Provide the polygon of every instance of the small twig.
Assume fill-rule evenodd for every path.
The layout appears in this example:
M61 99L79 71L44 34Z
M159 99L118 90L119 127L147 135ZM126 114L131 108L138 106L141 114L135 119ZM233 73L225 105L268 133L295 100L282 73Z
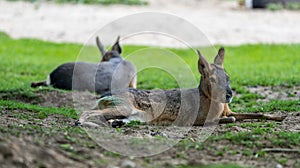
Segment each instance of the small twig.
M266 148L262 149L262 151L267 152L287 152L291 153L295 152L296 153L300 153L300 149L296 149L282 148Z

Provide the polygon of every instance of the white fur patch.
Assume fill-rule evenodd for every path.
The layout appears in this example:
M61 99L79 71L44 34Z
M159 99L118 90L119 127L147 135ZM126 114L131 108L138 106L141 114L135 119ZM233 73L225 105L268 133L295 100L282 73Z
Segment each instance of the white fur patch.
M51 84L51 80L49 75L48 74L46 81L46 85L50 86L49 85Z
M229 101L229 103L231 103L233 99L233 96L232 96Z

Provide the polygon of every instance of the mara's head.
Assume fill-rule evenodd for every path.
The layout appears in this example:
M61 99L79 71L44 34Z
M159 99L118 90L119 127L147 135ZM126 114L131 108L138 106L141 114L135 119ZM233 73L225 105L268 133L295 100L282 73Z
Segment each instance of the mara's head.
M230 103L232 99L232 91L230 87L230 82L229 77L226 73L223 66L224 59L225 55L225 51L223 47L222 46L219 50L217 55L214 60L214 63L210 64L208 62L201 54L199 50L198 53L199 57L198 64L198 69L201 75L201 78L199 88L202 94L207 97L213 101L224 103Z
M101 61L102 62L110 61L112 59L118 59L122 60L122 58L120 54L122 53L122 49L119 43L120 37L118 36L116 41L112 47L111 50L107 51L106 50L102 43L101 42L99 38L100 37L96 37L96 42L97 46L100 51L102 56Z

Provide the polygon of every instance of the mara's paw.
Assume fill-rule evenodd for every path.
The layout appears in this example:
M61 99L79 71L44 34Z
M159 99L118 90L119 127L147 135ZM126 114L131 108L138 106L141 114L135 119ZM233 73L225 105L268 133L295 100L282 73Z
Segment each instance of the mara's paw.
M119 128L126 124L123 120L114 119L116 120L111 120L109 121L110 125L114 128Z
M74 122L74 126L80 126L81 124L82 123L78 121L80 120L77 120Z
M224 117L219 119L219 123L221 124L232 123L236 122L236 118L232 116L228 117Z

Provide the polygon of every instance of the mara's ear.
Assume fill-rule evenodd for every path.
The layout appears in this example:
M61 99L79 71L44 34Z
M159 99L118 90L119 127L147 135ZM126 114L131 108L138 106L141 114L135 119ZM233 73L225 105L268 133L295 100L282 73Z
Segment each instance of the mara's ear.
M117 51L120 55L122 53L122 49L119 44L119 42L120 36L118 36L116 41L114 45L112 47L112 51Z
M199 56L198 65L198 69L201 75L203 75L203 77L207 76L209 74L210 66L210 65L205 58L205 57L202 56L199 50L197 50L198 56Z
M214 64L219 66L222 67L223 67L224 58L225 54L225 50L222 46L219 50L217 55L214 60Z
M98 36L96 38L96 43L99 50L102 56L104 56L106 52L105 48L101 42Z

